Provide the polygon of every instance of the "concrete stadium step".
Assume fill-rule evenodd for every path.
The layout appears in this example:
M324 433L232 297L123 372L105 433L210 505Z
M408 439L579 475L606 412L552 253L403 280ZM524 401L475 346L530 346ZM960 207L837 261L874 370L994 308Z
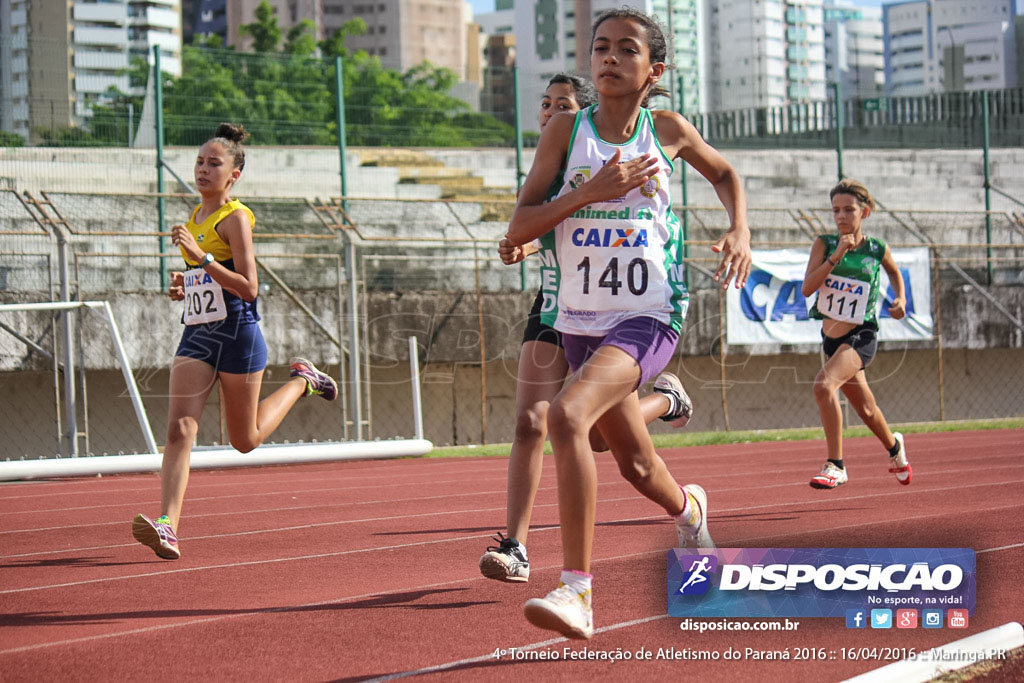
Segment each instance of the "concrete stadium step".
M444 163L421 151L409 149L379 148L361 148L354 150L362 166L388 166L431 167L443 167Z

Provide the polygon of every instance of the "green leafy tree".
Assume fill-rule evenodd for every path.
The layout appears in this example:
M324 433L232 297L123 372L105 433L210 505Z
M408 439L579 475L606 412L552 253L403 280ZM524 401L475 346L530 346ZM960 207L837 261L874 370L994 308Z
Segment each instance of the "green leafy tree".
M265 0L261 0L255 11L255 22L239 25L240 34L249 36L253 38L253 50L258 53L269 53L276 52L282 37L282 32L277 22L274 8Z
M356 18L348 21L331 36L321 41L318 45L324 57L333 60L334 57L339 57L346 58L351 55L345 45L345 42L348 36L360 36L366 34L367 28L364 20L360 18Z
M222 48L219 39L198 39L182 49L182 76L163 75L165 142L172 145L197 145L207 140L221 121L236 121L245 125L256 144L337 144L335 58L342 57L347 143L354 145L450 146L469 145L506 145L514 138L512 128L487 115L475 113L463 102L447 94L458 82L453 71L424 63L403 73L383 67L377 57L346 48L347 37L366 33L366 23L352 19L327 39L315 43L312 23L302 20L283 35L271 6L264 0L256 10L255 21L242 27L242 33L253 38L254 53ZM144 60L132 65L131 78L135 94L109 93L105 102L95 107L89 130L94 137L110 142L125 141L128 105L141 115L143 88L149 69Z
M313 35L314 25L309 19L304 19L287 31L284 47L284 52L288 54L308 57L313 55L317 47L317 44Z
M20 147L25 144L25 140L22 136L12 132L0 130L0 147Z

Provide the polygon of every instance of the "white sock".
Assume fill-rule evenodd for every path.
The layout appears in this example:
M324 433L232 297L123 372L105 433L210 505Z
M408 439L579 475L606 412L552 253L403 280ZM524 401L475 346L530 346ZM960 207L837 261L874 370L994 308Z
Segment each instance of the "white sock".
M575 570L563 569L560 576L560 582L570 587L578 594L584 594L591 590L592 581L593 575Z

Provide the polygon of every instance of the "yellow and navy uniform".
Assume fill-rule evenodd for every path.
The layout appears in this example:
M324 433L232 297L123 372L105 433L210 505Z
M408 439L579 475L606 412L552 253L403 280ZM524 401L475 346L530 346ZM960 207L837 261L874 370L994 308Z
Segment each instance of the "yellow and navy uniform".
M195 222L202 205L197 205L191 213L186 226L202 250L213 255L216 261L229 270L235 271L230 246L221 237L217 230L219 224L237 210L243 211L249 218L251 229L255 228L255 218L253 212L238 200L233 199L222 206L208 216L200 223ZM225 290L224 295L229 319L240 317L246 321L256 321L260 320L257 310L256 300L247 302ZM200 262L189 259L182 247L181 252L188 268L197 268Z
M248 302L226 290L223 292L227 313L227 318L215 322L186 326L175 355L195 358L211 365L221 372L244 374L260 371L265 367L267 359L266 346L258 324L257 299ZM199 223L195 220L201 205L192 210L186 226L204 252L212 254L218 263L229 270L235 271L230 247L217 232L217 226L235 211L242 210L249 217L251 227L255 225L254 212L237 200L230 200ZM182 255L188 268L197 268L200 262L190 260L182 248Z
M202 205L197 205L191 213L186 226L202 250L207 253L212 253L215 259L219 262L231 261L232 257L230 246L222 239L217 231L217 226L226 218L237 210L242 210L249 218L251 228L255 229L255 220L253 212L236 199L228 202L206 217L202 222L197 224L195 219ZM199 266L199 262L189 259L183 247L181 253L186 263L191 267Z

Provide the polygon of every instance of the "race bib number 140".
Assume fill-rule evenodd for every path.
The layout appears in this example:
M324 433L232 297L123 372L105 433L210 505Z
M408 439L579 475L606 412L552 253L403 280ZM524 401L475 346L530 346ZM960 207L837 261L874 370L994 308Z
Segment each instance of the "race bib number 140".
M227 310L222 286L218 283L201 267L184 272L184 287L185 303L184 324L189 325L194 325L218 321L227 318Z
M829 274L818 292L817 305L819 312L830 319L857 324L863 323L866 317L870 290L870 285L863 281Z

